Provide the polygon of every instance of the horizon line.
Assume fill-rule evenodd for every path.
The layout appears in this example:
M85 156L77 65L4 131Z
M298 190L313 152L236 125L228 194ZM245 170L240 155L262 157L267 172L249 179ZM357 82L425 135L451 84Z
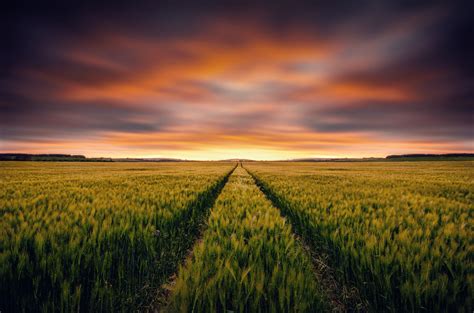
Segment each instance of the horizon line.
M86 154L68 153L36 153L14 152L0 152L0 156L12 155L17 155L43 157L48 157L83 158L86 160L102 159L100 160L129 160L152 161L168 160L173 161L185 161L189 162L194 161L286 161L323 160L358 160L385 159L407 157L474 157L474 152L463 152L441 153L412 153L392 154L388 154L384 156L312 156L292 158L275 158L271 159L259 158L244 158L238 157L216 158L199 159L174 157L154 156L121 156L117 157L105 156L87 156Z

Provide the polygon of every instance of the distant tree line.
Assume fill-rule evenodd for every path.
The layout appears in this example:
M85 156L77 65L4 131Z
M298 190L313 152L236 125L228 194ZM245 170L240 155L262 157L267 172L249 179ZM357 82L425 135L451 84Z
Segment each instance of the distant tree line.
M59 154L35 154L13 153L4 153L0 155L0 161L77 161L81 162L94 161L100 161L104 162L111 161L113 160L109 158L87 158L83 155Z
M450 153L448 154L412 154L394 155L390 155L385 158L387 159L434 159L455 158L472 158L474 157L474 153Z

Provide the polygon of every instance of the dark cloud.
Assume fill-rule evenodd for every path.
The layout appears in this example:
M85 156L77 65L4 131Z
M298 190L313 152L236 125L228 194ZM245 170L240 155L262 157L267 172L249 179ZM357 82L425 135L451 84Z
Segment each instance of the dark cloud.
M403 104L399 102L365 101L365 102L345 107L328 107L306 113L306 122L313 130L324 132L362 132L381 133L385 136L391 136L401 138L420 138L440 141L461 140L470 140L474 134L472 127L473 123L472 110L469 115L461 112L457 114L455 109L434 104L418 103Z
M144 133L158 131L167 126L171 118L170 113L162 108L143 107L141 103L124 103L116 102L112 103L96 102L74 102L64 103L50 102L39 105L35 102L27 99L11 96L9 101L0 103L0 109L2 113L0 117L2 140L37 140L42 138L53 139L65 139L73 137L78 138L82 136L91 136L107 132Z

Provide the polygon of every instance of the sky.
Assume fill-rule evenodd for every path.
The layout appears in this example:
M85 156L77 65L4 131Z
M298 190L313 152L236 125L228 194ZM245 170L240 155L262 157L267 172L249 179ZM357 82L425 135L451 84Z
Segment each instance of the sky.
M89 157L168 157L203 160L210 159L243 158L272 160L312 157L379 157L391 154L474 152L474 73L473 6L471 1L363 1L116 1L112 2L64 1L16 2L2 9L0 26L3 44L0 53L0 152L84 154Z

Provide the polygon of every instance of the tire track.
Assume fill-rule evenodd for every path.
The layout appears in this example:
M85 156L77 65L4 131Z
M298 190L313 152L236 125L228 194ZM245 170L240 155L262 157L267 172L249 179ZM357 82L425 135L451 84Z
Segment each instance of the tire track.
M344 284L338 280L335 270L329 266L329 257L327 253L323 252L320 248L310 244L311 240L305 239L303 235L297 231L298 227L294 223L288 210L273 192L255 175L241 164L241 165L253 179L255 183L268 200L272 203L272 205L280 211L282 215L288 219L293 226L293 230L298 239L306 251L311 257L313 264L313 269L317 280L322 286L327 298L330 303L332 312L369 312L370 309L367 301L361 298L360 293L356 287Z
M258 312L302 312L327 311L327 303L314 277L310 258L292 232L291 227L261 191L247 171L242 167L236 170L215 204L208 221L208 226L201 242L194 246L193 254L180 269L169 299L169 306L164 309L165 312Z

